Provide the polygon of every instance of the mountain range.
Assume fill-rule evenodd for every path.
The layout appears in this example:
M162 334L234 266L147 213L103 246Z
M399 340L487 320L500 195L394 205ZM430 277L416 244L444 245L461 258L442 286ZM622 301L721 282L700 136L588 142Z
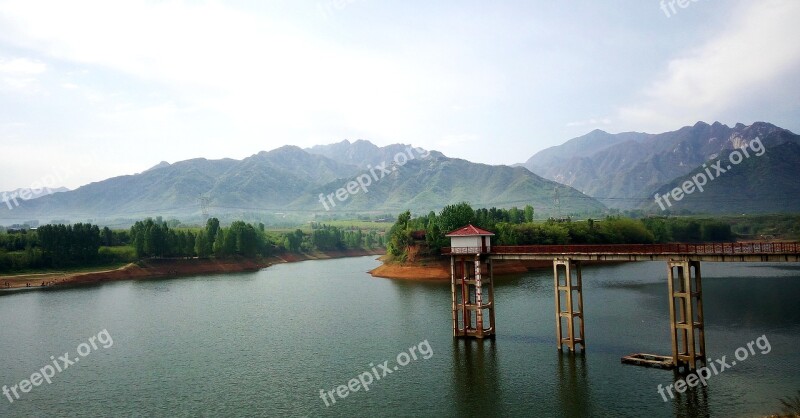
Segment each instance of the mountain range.
M409 209L416 213L440 210L445 205L466 201L477 207L504 207L533 205L537 218L572 215L577 217L602 216L610 210L636 210L651 214L680 213L800 212L800 136L766 122L729 127L721 123L700 123L660 134L630 132L613 134L598 130L536 153L523 164L513 166L481 164L446 156L440 152L398 144L380 147L365 140L340 142L303 149L292 145L261 152L241 160L229 159L210 160L201 158L170 163L162 162L138 174L120 176L29 200L18 200L19 205L0 210L0 224L12 224L30 220L46 223L54 219L124 225L128 221L151 216L176 217L187 222L200 221L206 216L278 223L288 215L291 221L391 214ZM718 161L730 165L731 154L750 150L749 154L698 190L661 208L653 196L671 194ZM756 152L754 143L763 146L763 152Z
M800 144L800 136L771 124L760 121L751 125L737 124L733 128L717 122L710 124L700 122L675 131L655 134L633 132L614 134L596 130L558 146L540 151L521 165L541 176L575 188L599 200L610 208L625 209L640 209L659 212L654 199L656 193L663 194L684 183L688 176L702 172L716 160L728 158L731 152L745 148L756 140L763 144L765 151L761 156L750 156L714 181L709 181L703 192L694 193L667 209L672 212L717 213L792 212L800 210L800 197L797 193L800 162L794 146Z
M69 189L65 187L56 187L52 188L44 186L39 188L20 188L9 191L0 191L0 202L8 206L14 207L14 197L17 197L17 200L23 199L28 200L32 200L55 193L59 193L69 191Z
M521 167L491 166L447 157L439 152L398 144L380 147L362 139L352 143L346 140L339 143L305 149L294 146L286 146L270 151L261 152L241 160L227 159L214 160L192 159L171 164L163 162L141 173L116 177L86 185L71 191L21 202L14 210L0 211L0 223L8 224L35 218L44 224L55 218L109 224L158 215L178 218L185 221L200 220L205 214L226 219L248 219L274 223L288 214L296 219L350 217L361 214L395 214L407 209L417 212L437 211L447 204L467 201L478 207L503 207L533 205L539 216L602 214L607 209L599 202L569 187L544 179ZM359 178L366 184L363 188L352 188Z

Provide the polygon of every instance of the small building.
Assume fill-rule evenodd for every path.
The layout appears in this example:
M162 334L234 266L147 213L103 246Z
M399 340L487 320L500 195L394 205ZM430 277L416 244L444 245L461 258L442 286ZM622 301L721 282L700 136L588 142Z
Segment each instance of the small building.
M495 235L494 233L474 226L471 224L455 230L445 235L450 238L451 244L451 254L485 254L491 252L491 236Z

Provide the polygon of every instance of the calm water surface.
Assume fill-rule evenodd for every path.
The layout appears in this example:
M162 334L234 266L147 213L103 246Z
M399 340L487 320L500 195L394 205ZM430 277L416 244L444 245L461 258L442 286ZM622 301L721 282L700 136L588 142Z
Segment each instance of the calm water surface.
M584 356L557 353L551 271L542 271L496 281L498 335L494 341L455 341L451 335L449 284L378 280L364 273L379 264L371 256L280 265L254 273L115 283L86 287L0 294L0 351L2 358L0 385L13 386L65 353L80 360L11 403L0 396L0 417L52 416L511 416L574 417L589 416L760 416L781 411L778 399L796 394L800 386L800 304L800 267L789 265L703 263L707 350L711 359L726 355L730 364L736 350L764 334L772 351L753 355L709 380L707 388L695 389L665 403L657 391L658 384L669 385L675 378L673 372L620 365L620 356L636 352L669 354L670 344L665 263L642 263L584 268L587 352ZM372 383L369 391L359 390L327 407L320 397L320 389L331 391L375 367L387 360L390 370L412 346L418 348L408 364ZM105 329L113 342L107 349L95 339L97 349L90 348L89 339Z

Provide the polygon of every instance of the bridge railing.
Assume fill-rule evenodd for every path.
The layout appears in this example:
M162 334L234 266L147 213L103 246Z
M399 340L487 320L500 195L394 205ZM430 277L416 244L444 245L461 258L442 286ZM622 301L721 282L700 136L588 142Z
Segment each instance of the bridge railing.
M698 255L729 255L746 254L750 255L767 254L800 254L800 243L796 242L736 242L734 243L707 243L631 244L575 245L533 245L511 246L491 246L491 253L498 254L590 254L594 253L613 254L675 254ZM442 255L457 254L482 254L482 247L442 247Z

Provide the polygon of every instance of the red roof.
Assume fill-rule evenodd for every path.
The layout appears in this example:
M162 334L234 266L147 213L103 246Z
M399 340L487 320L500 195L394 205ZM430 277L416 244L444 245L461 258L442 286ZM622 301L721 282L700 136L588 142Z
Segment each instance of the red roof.
M494 236L495 234L489 231L476 227L469 223L468 225L453 231L445 235L446 237L461 236Z

